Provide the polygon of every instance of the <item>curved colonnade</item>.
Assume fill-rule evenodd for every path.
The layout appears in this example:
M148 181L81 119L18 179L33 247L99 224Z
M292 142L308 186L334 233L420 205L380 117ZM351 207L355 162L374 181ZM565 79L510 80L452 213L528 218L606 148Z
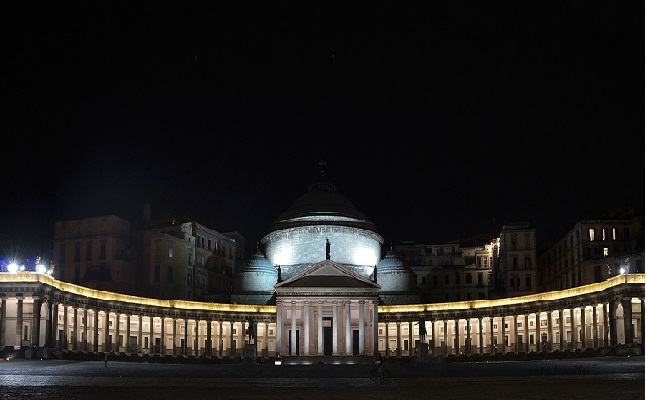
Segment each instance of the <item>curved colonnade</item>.
M284 344L277 346L277 306L247 305L152 299L91 289L56 280L47 275L23 272L18 274L0 273L0 349L13 346L14 350L42 348L87 353L111 352L143 356L229 358L253 356L267 358L286 352ZM513 298L429 304L378 306L378 322L373 347L362 347L361 354L371 355L377 352L398 356L413 356L418 349L430 355L485 354L590 349L626 344L644 344L644 274L624 274L603 282L565 290ZM300 316L293 321L281 322L284 330L304 327ZM338 334L340 338L351 334L344 327ZM342 348L337 355L348 355L350 347ZM249 355L249 343L254 344ZM292 355L304 355L298 351ZM250 324L253 335L249 336Z

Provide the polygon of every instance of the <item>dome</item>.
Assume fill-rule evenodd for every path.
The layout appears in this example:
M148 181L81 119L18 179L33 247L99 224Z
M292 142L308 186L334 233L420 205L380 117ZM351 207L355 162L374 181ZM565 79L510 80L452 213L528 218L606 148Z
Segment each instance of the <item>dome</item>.
M416 282L416 275L411 269L405 266L401 258L393 253L392 251L389 251L385 257L377 265L377 281L381 288L383 293L395 292L396 293L410 292L415 288Z
M236 273L237 276L235 292L240 294L245 293L258 293L262 292L269 293L274 293L274 286L277 282L278 276L277 271L274 267L264 256L258 249L255 254L251 256L247 262L243 264Z
M343 195L339 193L335 185L321 180L320 182L310 185L308 191L295 200L287 210L281 214L269 230L270 232L281 229L307 225L311 225L313 221L320 221L329 224L336 224L369 230L376 231L374 224L362 213L358 211L354 205Z
M267 258L273 266L281 266L281 279L286 279L325 259L330 259L365 278L371 275L374 267L380 259L383 238L377 234L374 224L349 201L346 197L339 193L335 184L322 180L309 186L308 191L296 199L287 210L279 215L260 242L265 245Z

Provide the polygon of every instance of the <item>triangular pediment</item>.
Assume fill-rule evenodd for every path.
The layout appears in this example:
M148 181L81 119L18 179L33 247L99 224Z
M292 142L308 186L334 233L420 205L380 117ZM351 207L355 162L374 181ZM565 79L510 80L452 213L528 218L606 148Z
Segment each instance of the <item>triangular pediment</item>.
M378 284L349 270L340 264L330 260L325 260L310 267L304 271L274 286L276 290L287 289L293 290L299 288L307 289L308 288L336 288L377 289L381 288Z

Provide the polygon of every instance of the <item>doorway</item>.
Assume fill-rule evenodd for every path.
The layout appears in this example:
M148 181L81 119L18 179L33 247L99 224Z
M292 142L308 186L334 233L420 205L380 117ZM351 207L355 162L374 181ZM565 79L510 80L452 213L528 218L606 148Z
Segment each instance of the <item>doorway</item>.
M292 330L289 330L288 355L297 355L298 357L299 353L300 344L299 341L299 331L297 328L296 333L296 349L294 354L293 354L292 345L292 337L293 333Z
M324 348L324 355L328 356L332 356L333 346L333 335L332 322L332 318L323 318L323 326Z

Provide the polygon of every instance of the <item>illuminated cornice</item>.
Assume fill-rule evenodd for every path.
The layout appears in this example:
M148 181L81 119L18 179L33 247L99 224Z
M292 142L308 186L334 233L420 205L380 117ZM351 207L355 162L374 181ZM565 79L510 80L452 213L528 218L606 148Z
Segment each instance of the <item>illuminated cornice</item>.
M72 294L104 301L115 301L141 305L149 307L174 308L178 309L223 312L239 312L276 314L276 306L260 305L228 304L179 300L167 300L148 298L92 289L85 287L57 280L48 275L40 274L32 272L22 272L17 274L5 273L0 273L0 282L7 283L40 283L45 284L62 291Z
M458 310L479 309L523 304L532 302L553 301L603 291L615 286L623 284L645 284L645 274L623 274L611 278L603 282L586 285L564 290L545 292L537 294L516 297L491 300L477 300L453 302L426 304L392 305L386 305L378 306L378 313L398 313L421 312L437 312L453 310Z

